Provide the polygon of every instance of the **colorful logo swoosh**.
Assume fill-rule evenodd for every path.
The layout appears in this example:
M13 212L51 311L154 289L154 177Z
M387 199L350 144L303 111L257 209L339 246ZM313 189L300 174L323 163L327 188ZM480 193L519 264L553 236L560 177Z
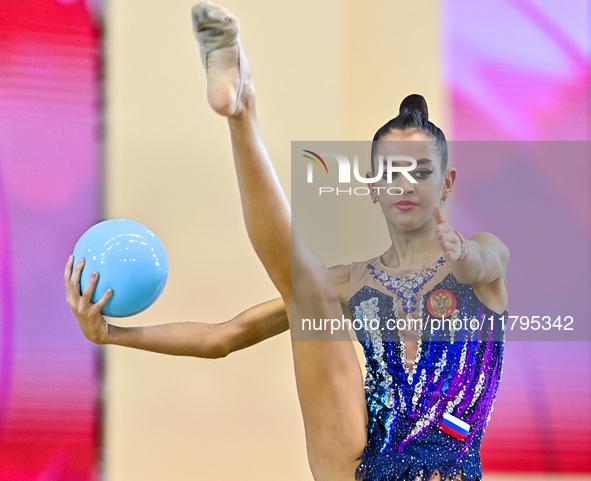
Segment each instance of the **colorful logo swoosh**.
M322 168L316 159L319 160L322 164L323 165L326 172L328 175L328 170L326 165L322 158L320 156L313 152L308 150L303 150L303 152L306 152L312 155L317 159L314 158L308 155L303 155L303 157L305 157L311 160L318 166L321 171L322 172L323 172Z

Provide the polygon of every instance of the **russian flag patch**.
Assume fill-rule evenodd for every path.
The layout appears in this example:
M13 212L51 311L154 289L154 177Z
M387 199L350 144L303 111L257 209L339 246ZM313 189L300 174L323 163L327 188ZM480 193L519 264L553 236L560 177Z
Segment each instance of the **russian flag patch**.
M448 413L444 413L442 422L439 426L440 429L446 432L452 436L462 441L464 441L467 437L470 429L470 425L456 417Z

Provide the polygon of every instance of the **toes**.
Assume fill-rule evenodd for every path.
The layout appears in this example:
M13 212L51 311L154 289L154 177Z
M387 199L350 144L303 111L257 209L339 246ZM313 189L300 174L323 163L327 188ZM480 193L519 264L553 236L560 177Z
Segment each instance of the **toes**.
M201 25L205 23L208 18L208 10L212 8L211 2L207 1L202 1L192 7L192 16L194 25L198 31Z
M202 1L192 7L192 15L194 23L199 31L204 28L216 26L222 28L224 24L231 24L235 22L235 17L228 10L221 6L214 4L209 1Z
M220 48L231 45L238 38L239 24L237 18L225 8L207 1L203 1L193 6L192 10L193 28L198 40L208 52Z

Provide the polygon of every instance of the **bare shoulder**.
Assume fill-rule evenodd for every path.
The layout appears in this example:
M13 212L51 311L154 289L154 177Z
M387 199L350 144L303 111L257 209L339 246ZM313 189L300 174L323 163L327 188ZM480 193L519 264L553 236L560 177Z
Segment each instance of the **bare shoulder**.
M342 304L347 304L348 300L348 296L350 277L350 273L351 265L336 265L329 268L333 283L339 295L340 300Z
M351 266L352 265L349 264L345 265L336 265L329 268L329 270L333 279L333 282L340 282L346 280L348 283L349 279Z

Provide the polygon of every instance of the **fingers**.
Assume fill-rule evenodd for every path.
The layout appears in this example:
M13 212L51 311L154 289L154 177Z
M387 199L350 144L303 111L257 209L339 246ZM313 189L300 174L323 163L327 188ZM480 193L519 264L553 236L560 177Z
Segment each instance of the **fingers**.
M454 261L458 259L461 254L461 241L456 233L446 221L444 223L436 226L436 233L438 241L443 251L444 257L449 261Z
M92 304L91 300L94 294L99 279L99 275L96 271L92 274L88 283L82 296L83 300L88 303ZM112 295L112 290L108 289L103 295L100 300L93 304L93 309L98 312L103 308L110 299Z
M461 246L460 239L445 218L439 205L435 204L433 208L433 213L436 224L435 229L438 241L443 251L443 255L449 262L457 259L459 255L459 249Z
M108 289L97 303L94 304L94 308L98 310L100 312L102 309L112 297L112 290Z
M80 294L80 283L81 273L84 267L85 259L82 257L74 268L72 275L70 279L70 283L72 288L76 293Z
M439 204L435 204L433 208L433 213L436 223L439 224L446 222L446 220L444 217L440 207Z
M439 205L435 204L433 208L433 213L435 220L436 224L435 229L438 236L442 241L441 235L452 233L456 234L455 233L443 215L443 214Z
M93 272L87 285L82 296L85 301L90 302L94 293L96 286L98 282L98 274L95 270L95 272Z
M79 281L84 259L80 259L82 264L77 265L73 273L72 270L74 259L73 254L68 260L65 270L64 275L64 279L68 302L73 301L80 296L80 290Z
M444 241L442 244L443 250L444 248L444 253L445 257L449 260L451 260L451 258L455 253L455 248L454 244L450 241Z
M64 277L64 281L66 293L66 300L68 305L72 306L72 292L71 285L70 281L72 272L72 268L74 260L74 256L72 254L69 258L65 268Z
M67 283L70 279L72 271L72 268L74 260L74 256L72 254L69 258L65 268L64 279L65 282Z

